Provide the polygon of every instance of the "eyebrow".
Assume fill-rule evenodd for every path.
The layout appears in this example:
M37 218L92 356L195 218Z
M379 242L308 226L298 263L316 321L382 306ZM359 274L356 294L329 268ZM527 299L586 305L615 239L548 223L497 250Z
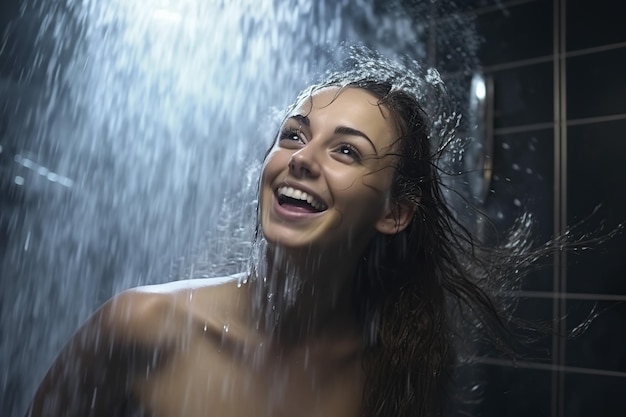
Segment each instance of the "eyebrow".
M307 116L303 115L296 114L289 117L289 119L294 119L302 124L303 124L308 127L310 127L310 120Z
M362 137L368 141L374 149L377 154L378 151L372 140L364 133L363 132L353 128L342 126L340 126L335 129L335 134L344 135L358 136Z
M343 126L339 126L335 129L334 133L339 135L343 135L358 136L362 137L368 141L374 149L377 154L378 151L372 140L363 132L359 130L349 127ZM295 120L308 127L310 127L310 118L304 115L299 115L298 114L288 117Z

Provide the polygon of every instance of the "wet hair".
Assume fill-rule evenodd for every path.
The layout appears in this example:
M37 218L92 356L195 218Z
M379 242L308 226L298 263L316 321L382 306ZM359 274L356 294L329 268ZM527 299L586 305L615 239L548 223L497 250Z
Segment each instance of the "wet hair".
M497 247L491 247L480 241L461 220L458 212L446 196L452 191L446 183L446 156L457 140L455 130L459 120L446 101L445 87L436 71L422 68L410 59L407 65L386 59L372 51L355 46L347 48L348 54L342 69L327 74L324 80L306 89L296 101L296 105L324 87L360 88L374 95L391 113L399 134L393 149L398 160L392 190L393 203L413 205L415 209L412 220L407 228L394 235L377 234L363 253L354 286L354 304L366 336L366 347L363 363L366 378L363 396L363 416L441 416L451 396L452 377L459 359L459 343L466 343L476 328L489 336L496 346L507 352L514 337L508 326L510 309L501 294L517 285L524 269L543 253L529 251L530 231L528 218L523 217Z

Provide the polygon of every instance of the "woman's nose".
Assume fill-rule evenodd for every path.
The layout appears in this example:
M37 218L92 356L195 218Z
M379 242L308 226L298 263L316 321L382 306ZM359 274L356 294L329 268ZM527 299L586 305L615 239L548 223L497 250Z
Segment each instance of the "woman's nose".
M320 172L320 167L316 157L314 149L310 146L307 146L295 152L294 152L289 161L289 170L291 174L298 178L305 177L317 177Z

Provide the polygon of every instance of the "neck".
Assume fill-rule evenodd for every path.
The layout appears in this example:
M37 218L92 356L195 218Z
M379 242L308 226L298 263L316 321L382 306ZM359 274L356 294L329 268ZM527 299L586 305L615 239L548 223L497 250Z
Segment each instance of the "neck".
M339 263L337 254L330 251L322 253L287 251L279 247L267 247L261 249L256 264L249 278L244 286L251 300L251 308L249 316L250 324L271 338L274 343L284 346L294 345L329 336L355 333L357 329L354 310L352 304L352 281L355 273L356 261L345 257Z

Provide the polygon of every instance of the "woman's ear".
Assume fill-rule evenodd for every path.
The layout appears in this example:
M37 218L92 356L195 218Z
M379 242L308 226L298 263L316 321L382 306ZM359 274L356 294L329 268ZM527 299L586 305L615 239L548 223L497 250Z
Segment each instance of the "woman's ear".
M381 233L389 235L397 234L405 229L411 222L418 206L414 203L406 200L401 202L393 202L388 204L391 206L386 208L385 212L381 218L376 224L376 230Z

